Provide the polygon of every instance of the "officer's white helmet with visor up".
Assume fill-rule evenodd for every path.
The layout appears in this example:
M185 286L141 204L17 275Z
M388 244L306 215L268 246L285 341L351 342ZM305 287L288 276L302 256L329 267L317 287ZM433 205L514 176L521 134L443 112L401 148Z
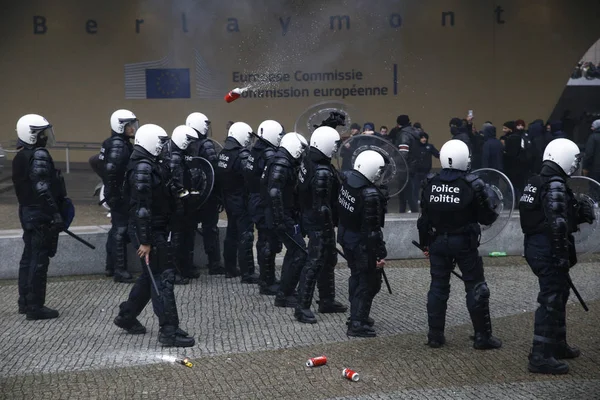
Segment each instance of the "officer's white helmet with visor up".
M281 139L280 147L288 151L289 154L295 159L299 159L302 155L307 145L306 140L299 134L295 132L289 132L283 136L282 141Z
M123 109L119 109L114 112L111 116L110 121L111 129L115 132L121 134L126 132L126 128L129 126L133 128L133 133L135 133L139 127L139 122L137 118L134 113L128 110Z
M211 133L212 128L211 127L211 121L207 117L207 116L199 112L194 112L189 115L186 120L186 125L196 130L200 136L204 137L204 138L212 136Z
M337 130L333 128L324 126L316 129L312 134L310 140L310 146L322 152L326 157L331 158L334 153L336 153L339 148L341 140L340 136Z
M154 156L158 156L161 152L163 147L169 138L165 130L160 126L153 124L145 124L140 127L136 133L134 144L143 148Z
M28 114L23 116L17 121L16 128L18 138L23 142L30 145L38 144L42 146L51 147L56 143L55 137L52 125L43 116L36 114Z
M354 162L354 170L359 172L372 183L376 183L381 177L385 168L385 160L381 154L373 150L364 150L356 158Z
M543 161L551 161L555 163L569 176L570 176L578 170L581 162L582 155L578 146L571 140L564 138L553 139L546 147L543 156Z
M173 132L171 138L173 142L178 148L182 150L186 150L192 142L199 140L198 132L192 128L185 125L181 125L176 127Z
M468 146L463 141L456 139L452 139L445 143L440 150L440 160L442 168L447 169L452 169L462 171L469 171L471 166L471 158Z
M272 145L278 147L284 134L284 130L282 126L279 122L272 120L265 120L259 125L257 133L258 137L266 141Z

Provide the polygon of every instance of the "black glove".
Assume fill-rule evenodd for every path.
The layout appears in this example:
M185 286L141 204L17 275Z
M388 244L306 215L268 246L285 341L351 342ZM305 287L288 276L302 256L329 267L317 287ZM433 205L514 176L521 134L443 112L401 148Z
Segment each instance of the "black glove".
M591 224L593 223L595 219L595 215L594 208L590 201L583 200L579 200L581 201L578 201L580 207L579 208L579 219L581 222L585 222Z
M51 225L51 229L55 231L56 232L60 232L64 230L65 229L65 225L62 217L60 213L54 213L52 217Z
M339 112L335 111L334 110L326 120L322 122L321 126L326 126L331 127L335 129L338 126L345 126L345 115ZM315 128L320 127L315 125Z

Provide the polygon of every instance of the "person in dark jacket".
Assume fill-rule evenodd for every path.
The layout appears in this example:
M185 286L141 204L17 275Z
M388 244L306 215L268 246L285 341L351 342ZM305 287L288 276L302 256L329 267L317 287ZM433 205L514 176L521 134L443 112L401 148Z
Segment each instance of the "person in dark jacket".
M464 125L462 120L455 117L450 120L449 125L452 136L452 139L462 140L467 146L469 148L469 152L472 153L472 147L470 137L467 126Z
M528 128L529 138L531 142L531 172L536 175L541 170L543 153L547 144L545 136L545 129L543 120L538 119L531 123Z
M504 171L503 158L503 147L501 142L496 137L496 128L492 125L486 124L483 128L482 133L484 138L484 142L482 152L482 168L492 168L500 171Z
M128 205L122 190L126 171L133 148L131 141L134 137L138 124L137 117L129 110L120 109L114 112L110 117L111 136L103 142L99 158L103 161L102 176L106 203L110 208L112 225L108 235L106 246L106 276L114 276L114 282L133 283L134 279L127 269L127 244L129 240L127 232L128 226Z
M519 198L524 187L527 176L527 159L523 143L523 138L517 130L516 125L514 121L509 121L504 123L503 127L504 139L504 155L503 160L505 173L513 185L515 192L515 198Z
M415 128L411 126L410 120L407 115L400 115L397 120L400 129L397 133L395 142L406 161L408 168L408 182L404 190L400 193L399 198L400 203L399 210L400 214L406 212L407 202L411 212L419 213L418 200L419 182L416 177L416 171L417 161L420 153L419 146L419 133Z
M583 174L597 181L600 180L600 119L593 121L592 128L592 133L589 137L585 149L585 156L583 160Z
M420 135L419 151L420 149L419 157L417 162L416 173L417 181L421 184L425 179L427 175L431 171L432 165L432 157L439 158L439 153L437 149L432 144L428 143L429 135L425 132L421 132Z
M552 140L559 138L567 138L566 134L563 130L563 123L560 121L552 121L549 123L550 127L550 131L552 138Z

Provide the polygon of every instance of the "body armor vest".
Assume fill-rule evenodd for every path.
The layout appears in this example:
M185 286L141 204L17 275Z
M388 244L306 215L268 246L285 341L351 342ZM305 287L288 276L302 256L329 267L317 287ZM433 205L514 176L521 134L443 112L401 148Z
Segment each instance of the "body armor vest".
M424 189L423 197L426 202L427 212L431 225L438 233L460 233L469 225L477 223L477 214L474 205L474 194L471 186L462 176L452 181L442 181L439 175L435 175L433 178L429 179Z
M43 206L44 204L36 191L35 193L34 185L29 176L31 165L34 154L40 148L24 148L16 154L13 160L13 180L15 192L20 206ZM57 203L66 196L66 189L63 177L59 170L55 169L52 160L48 164L49 169L47 173L49 177L50 189L52 196Z
M224 193L236 193L243 192L245 188L244 176L242 172L236 169L240 167L236 164L240 162L239 158L240 152L244 149L240 146L230 147L228 142L225 147L218 156L218 160L217 167L215 172L220 182L220 186Z
M361 228L364 204L363 201L363 190L371 184L363 177L352 171L345 174L345 175L338 194L338 210L339 226L349 231L361 232Z

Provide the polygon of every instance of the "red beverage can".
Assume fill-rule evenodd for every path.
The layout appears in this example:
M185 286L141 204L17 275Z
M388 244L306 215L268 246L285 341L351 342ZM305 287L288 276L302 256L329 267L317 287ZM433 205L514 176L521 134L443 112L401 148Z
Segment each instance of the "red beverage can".
M240 97L242 95L238 92L237 94L235 91L235 89L226 94L225 99L227 103L230 103L234 101Z
M355 382L359 380L359 374L356 372L348 368L344 368L342 372L343 372L343 377L345 377L347 379Z
M316 367L324 365L327 363L327 359L326 356L321 356L317 357L311 358L306 362L306 366L309 367Z

